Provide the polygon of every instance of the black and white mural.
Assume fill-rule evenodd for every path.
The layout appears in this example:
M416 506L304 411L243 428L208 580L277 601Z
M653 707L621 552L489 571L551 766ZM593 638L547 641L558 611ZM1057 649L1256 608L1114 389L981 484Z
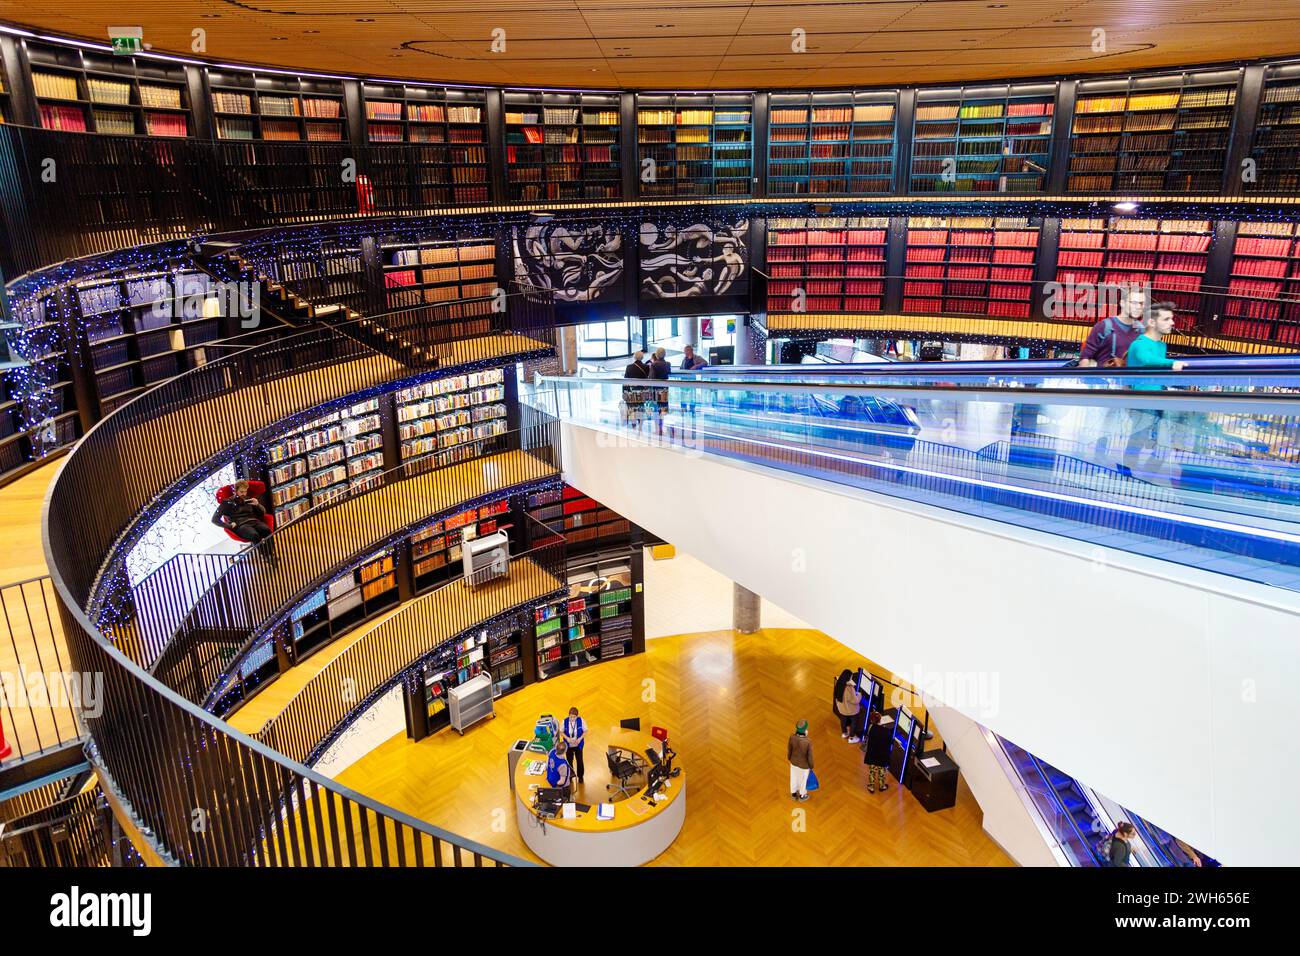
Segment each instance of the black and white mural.
M556 304L594 302L622 295L622 280L624 272L624 247L623 236L617 223L572 222L555 219L542 222L519 223L514 226L512 238L516 277L525 279L535 286L554 292Z
M683 299L742 294L747 293L749 220L741 219L731 222L686 220L679 223L643 222L640 227L640 296L644 299Z

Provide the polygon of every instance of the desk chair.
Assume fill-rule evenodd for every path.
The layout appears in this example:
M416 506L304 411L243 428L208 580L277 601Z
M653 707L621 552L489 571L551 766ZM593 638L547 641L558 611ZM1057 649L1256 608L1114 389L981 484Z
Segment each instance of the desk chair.
M614 790L618 795L631 796L633 791L628 787L628 780L641 772L635 761L626 757L622 751L610 748L607 752L607 762L611 775L619 781L617 785L612 783L607 785L607 790Z

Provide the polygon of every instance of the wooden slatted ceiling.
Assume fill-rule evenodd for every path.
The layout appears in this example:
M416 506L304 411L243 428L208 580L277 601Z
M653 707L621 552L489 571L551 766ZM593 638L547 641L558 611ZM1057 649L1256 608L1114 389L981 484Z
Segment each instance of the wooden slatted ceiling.
M106 43L108 24L139 24L155 50L192 54L192 30L206 30L206 55L221 61L423 80L601 88L757 88L935 83L1157 68L1300 53L1300 4L1263 0L1001 0L691 0L658 4L639 0L515 0L482 4L465 0L260 0L255 5L228 0L142 0L123 15L120 0L84 0L60 6L37 0L9 0L0 6L0 15L14 23ZM791 30L807 31L807 52L791 52ZM489 51L494 28L506 29L506 52ZM1093 49L1095 28L1106 30L1105 50Z

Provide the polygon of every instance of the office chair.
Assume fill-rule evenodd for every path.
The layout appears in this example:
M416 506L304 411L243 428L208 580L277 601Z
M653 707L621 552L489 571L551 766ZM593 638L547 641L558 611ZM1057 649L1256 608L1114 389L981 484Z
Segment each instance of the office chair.
M607 753L607 761L610 774L619 781L617 785L612 783L607 784L607 790L614 790L618 795L631 796L633 791L628 787L628 780L640 772L636 763L624 756L621 751L610 749Z

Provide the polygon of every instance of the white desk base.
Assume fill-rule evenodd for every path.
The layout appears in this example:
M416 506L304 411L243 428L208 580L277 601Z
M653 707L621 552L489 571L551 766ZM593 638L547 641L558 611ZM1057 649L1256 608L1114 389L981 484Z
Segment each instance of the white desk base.
M545 828L520 796L516 796L517 824L523 840L536 855L553 866L639 866L656 858L672 844L683 826L686 808L685 775L672 785L682 788L670 805L639 824L606 831L576 831L553 825L553 821L545 821ZM629 812L623 808L624 801L616 804L616 817ZM597 812L594 804L590 813Z

